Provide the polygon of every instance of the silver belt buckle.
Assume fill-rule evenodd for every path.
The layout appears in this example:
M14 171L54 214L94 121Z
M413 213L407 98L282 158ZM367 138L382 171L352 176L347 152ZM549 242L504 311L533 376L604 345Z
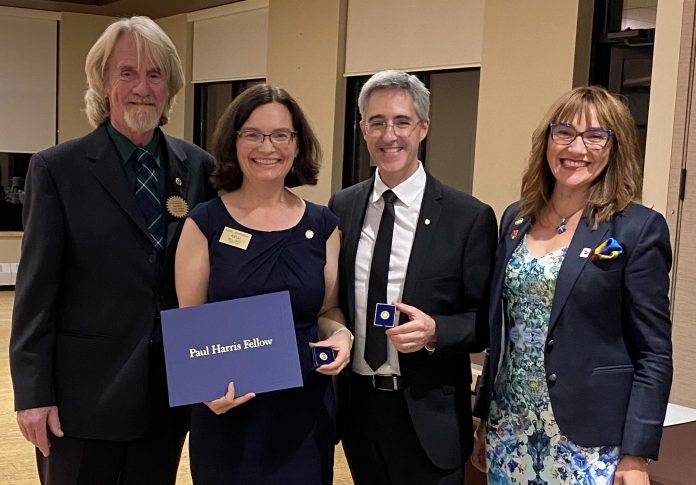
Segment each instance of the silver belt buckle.
M372 380L373 388L383 391L394 391L398 390L398 376L394 375L389 376L372 374ZM384 378L392 378L392 388L387 388L379 387L376 380L377 377Z

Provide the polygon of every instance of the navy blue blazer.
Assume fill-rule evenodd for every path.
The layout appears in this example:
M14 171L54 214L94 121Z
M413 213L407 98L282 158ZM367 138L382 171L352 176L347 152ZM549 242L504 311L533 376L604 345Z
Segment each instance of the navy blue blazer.
M584 218L579 223L558 274L544 353L544 360L551 403L560 432L577 444L585 447L619 445L621 452L653 459L657 458L672 378L671 326L668 295L670 270L672 257L667 224L660 214L641 205L632 204L622 212L593 230ZM491 345L488 351L474 413L483 419L487 417L494 383L506 348L510 324L504 310L503 282L507 262L531 225L529 218L518 219L518 203L507 208L503 216L491 291L490 316ZM617 259L592 261L590 253L610 236L623 247L623 254Z

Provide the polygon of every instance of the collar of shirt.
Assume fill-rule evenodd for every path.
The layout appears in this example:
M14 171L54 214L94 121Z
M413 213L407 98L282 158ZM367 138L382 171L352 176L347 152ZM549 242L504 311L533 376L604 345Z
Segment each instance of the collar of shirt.
M375 180L371 196L370 201L373 205L382 198L383 193L387 190L392 190L397 197L399 201L407 207L410 207L422 194L425 187L427 177L424 169L422 163L418 160L418 168L410 177L395 187L391 188L386 185L382 180L379 174L379 167L376 171Z
M113 127L110 122L107 125L107 130L111 138L115 145L121 159L124 165L128 163L133 153L137 147L133 142ZM161 167L159 145L160 147L160 129L156 127L151 141L146 146L142 147L149 152L153 157L158 167Z

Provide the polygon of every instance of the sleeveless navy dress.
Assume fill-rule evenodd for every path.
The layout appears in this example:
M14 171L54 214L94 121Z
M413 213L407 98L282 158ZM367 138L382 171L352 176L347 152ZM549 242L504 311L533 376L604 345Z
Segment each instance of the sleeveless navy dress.
M216 415L204 404L193 405L191 413L190 448L191 472L195 485L224 484L256 485L267 484L332 485L335 429L335 402L331 378L312 370L313 363L308 342L319 340L317 332L317 316L324 298L324 268L326 260L326 241L336 227L338 220L328 208L307 202L304 214L296 227L279 231L260 231L245 227L232 218L219 197L196 206L190 216L208 240L210 263L208 301L213 302L285 290L289 289L304 385L300 388L258 394L255 398L221 415ZM246 250L219 243L219 239L226 226L252 235Z

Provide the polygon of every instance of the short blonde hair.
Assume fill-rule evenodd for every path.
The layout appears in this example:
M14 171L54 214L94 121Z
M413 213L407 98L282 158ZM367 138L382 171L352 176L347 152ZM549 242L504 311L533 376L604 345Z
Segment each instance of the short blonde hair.
M554 103L539 124L532 137L532 147L527 168L522 176L520 217L531 216L537 219L544 207L549 203L556 182L547 160L547 150L549 139L549 124L556 122L572 122L575 117L583 115L588 119L594 114L602 127L611 130L613 134L610 140L610 156L604 171L595 179L589 189L587 202L582 215L595 227L623 211L631 202L640 200L642 191L642 170L639 158L640 150L638 146L634 120L626 104L605 89L599 86L576 87L564 94Z
M159 124L164 125L169 121L169 114L174 103L176 93L181 89L184 83L184 75L180 59L175 47L171 40L163 30L150 18L142 16L135 16L128 18L123 18L111 24L103 33L92 47L87 56L85 66L88 88L85 94L86 112L89 121L92 126L96 127L107 121L110 116L110 108L107 96L108 85L107 80L108 61L115 45L122 35L129 34L133 36L137 47L143 46L147 55L152 62L160 71L168 86L169 98Z

